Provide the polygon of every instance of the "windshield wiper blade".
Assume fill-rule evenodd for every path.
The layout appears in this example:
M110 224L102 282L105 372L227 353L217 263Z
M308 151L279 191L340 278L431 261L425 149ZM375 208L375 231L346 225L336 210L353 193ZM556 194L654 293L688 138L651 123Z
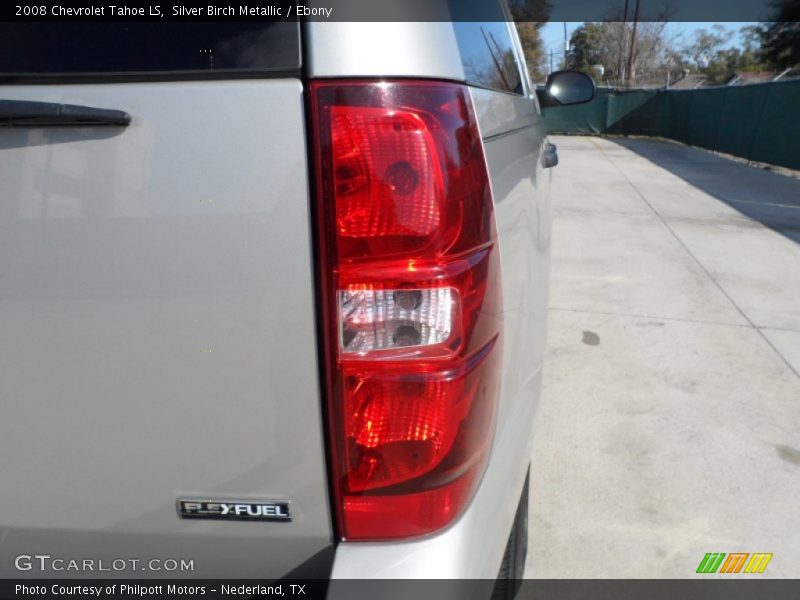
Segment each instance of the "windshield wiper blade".
M34 101L14 100L0 100L0 126L19 127L68 126L128 126L132 119L126 111L96 108L84 106Z

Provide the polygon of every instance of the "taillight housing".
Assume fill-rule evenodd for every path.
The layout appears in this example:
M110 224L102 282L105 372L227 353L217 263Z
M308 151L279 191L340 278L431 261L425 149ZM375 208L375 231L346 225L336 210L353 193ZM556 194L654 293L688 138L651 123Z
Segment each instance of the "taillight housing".
M429 81L329 81L312 82L310 92L317 189L316 212L318 227L328 420L334 499L341 538L352 540L403 538L427 534L447 526L467 508L483 473L492 441L500 375L502 314L499 262L491 190L480 136L467 87L459 84Z

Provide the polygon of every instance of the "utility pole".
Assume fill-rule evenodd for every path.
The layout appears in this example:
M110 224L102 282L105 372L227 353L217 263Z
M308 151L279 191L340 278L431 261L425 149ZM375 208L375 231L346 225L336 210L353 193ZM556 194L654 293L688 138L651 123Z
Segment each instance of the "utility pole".
M554 69L554 65L553 50L551 46L550 51L550 73L552 73Z
M629 0L625 0L622 29L622 37L620 45L620 49L617 68L617 76L618 84L621 85L625 82L626 78L625 73L625 57L628 48L627 43L627 26L628 8Z
M640 0L636 0L631 40L627 68L627 87L630 88L633 77L633 63L635 51L636 37L637 25L639 14Z
M563 68L565 71L568 67L568 58L569 44L567 34L567 24L568 23L564 22L564 49Z

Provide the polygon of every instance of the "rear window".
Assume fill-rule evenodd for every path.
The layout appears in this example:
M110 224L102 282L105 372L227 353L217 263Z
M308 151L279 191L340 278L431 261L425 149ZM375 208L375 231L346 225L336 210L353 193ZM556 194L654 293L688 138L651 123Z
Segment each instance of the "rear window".
M170 23L94 22L90 23L68 22L46 22L0 23L0 76L109 75L189 74L200 75L295 71L300 67L299 23L295 22L251 22L174 22Z
M507 22L459 22L454 24L456 36L464 68L466 81L470 84L494 90L518 94L523 94L521 75L513 42Z

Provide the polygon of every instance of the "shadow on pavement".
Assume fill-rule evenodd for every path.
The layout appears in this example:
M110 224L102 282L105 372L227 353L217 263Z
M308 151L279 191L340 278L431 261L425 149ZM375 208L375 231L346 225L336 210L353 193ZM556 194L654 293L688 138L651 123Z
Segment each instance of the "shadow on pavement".
M617 137L612 137L611 141L633 152L679 177L691 185L716 198L748 217L760 222L795 242L800 244L800 180L784 175L748 165L698 149L670 142Z

